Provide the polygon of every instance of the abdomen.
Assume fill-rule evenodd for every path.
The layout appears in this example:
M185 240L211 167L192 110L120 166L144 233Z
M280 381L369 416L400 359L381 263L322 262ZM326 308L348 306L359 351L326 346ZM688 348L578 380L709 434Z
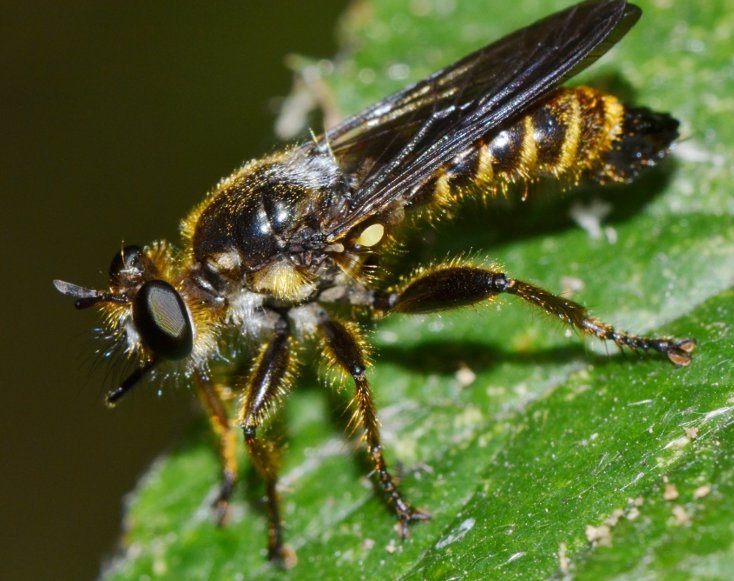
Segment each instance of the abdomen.
M467 191L467 186L480 186L482 192L493 194L516 182L531 182L546 178L560 180L566 185L574 185L584 178L603 183L631 181L646 167L654 165L665 156L672 141L677 138L678 122L667 113L657 113L645 108L627 108L617 98L587 87L557 90L523 117L485 139L480 140L437 172L433 179L420 190L414 200L420 202L451 203Z

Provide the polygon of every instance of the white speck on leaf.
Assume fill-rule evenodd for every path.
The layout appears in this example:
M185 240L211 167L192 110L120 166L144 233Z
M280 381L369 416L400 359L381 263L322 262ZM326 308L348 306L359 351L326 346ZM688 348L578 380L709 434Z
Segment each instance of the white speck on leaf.
M709 485L704 485L699 487L695 490L694 491L693 495L695 499L699 499L704 497L708 495L711 491L711 486Z
M612 209L611 204L598 198L595 198L587 204L582 202L577 202L571 207L570 212L571 217L592 239L597 240L601 238L602 234L601 222L608 216Z
M509 558L504 564L505 565L517 560L521 558L526 555L526 552L521 551L513 554Z
M470 518L465 520L457 527L445 537L438 541L435 546L438 549L442 549L464 538L468 532L472 530L476 523L475 518Z

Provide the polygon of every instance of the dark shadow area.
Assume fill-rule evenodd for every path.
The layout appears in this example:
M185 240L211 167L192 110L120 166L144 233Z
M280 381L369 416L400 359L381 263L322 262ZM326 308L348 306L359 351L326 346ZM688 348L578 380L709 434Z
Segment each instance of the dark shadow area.
M583 346L571 346L525 352L518 352L468 341L464 342L433 340L408 349L392 346L382 346L379 350L380 358L411 371L422 374L434 374L452 376L460 366L465 365L475 372L484 372L499 364L506 363L534 365L551 364L564 364L584 357Z
M512 188L507 196L499 195L484 202L472 199L466 200L456 210L453 218L435 221L432 225L422 218L405 225L397 234L402 246L395 256L387 257L385 264L392 280L420 265L433 262L437 259L455 256L478 250L491 254L491 249L529 239L553 235L579 226L575 224L571 216L571 209L574 204L588 204L601 198L612 206L610 214L604 221L604 225L621 224L638 214L666 188L674 173L674 160L666 159L658 166L646 172L632 184L614 184L610 185L586 184L565 191L551 181L531 185L528 199L524 202L516 188ZM512 273L521 279L523 273Z
M468 366L473 372L485 372L498 364L507 363L531 366L553 364L562 365L576 361L583 361L598 367L617 365L619 349L615 345L609 344L609 355L591 352L584 347L583 339L579 338L579 344L520 352L474 342L430 340L408 349L392 346L381 346L379 350L379 358L409 370L422 374L434 374L451 376L462 366ZM660 358L658 353L641 353L635 355L635 359ZM629 352L623 351L622 356Z

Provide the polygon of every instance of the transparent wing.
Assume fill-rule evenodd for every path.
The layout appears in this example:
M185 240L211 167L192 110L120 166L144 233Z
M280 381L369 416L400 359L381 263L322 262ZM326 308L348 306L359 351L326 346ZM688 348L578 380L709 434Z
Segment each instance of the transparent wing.
M390 96L341 123L313 142L304 146L305 150L332 151L344 173L353 177L353 187L349 201L325 232L331 241L397 199L406 200L440 168L480 139L489 136L501 124L511 122L558 85L585 68L610 49L640 17L641 9L622 0L589 0L544 18L485 47L425 79Z

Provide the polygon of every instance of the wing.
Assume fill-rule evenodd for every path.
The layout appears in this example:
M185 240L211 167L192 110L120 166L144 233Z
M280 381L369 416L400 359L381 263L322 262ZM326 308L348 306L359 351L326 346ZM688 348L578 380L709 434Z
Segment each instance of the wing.
M641 16L640 8L623 0L589 0L547 17L469 55L456 63L348 118L314 142L303 146L305 150L332 151L345 174L353 176L354 183L347 206L327 229L327 239L334 240L363 220L380 211L397 198L406 201L442 166L500 125L520 116L551 90L595 61L615 44Z

